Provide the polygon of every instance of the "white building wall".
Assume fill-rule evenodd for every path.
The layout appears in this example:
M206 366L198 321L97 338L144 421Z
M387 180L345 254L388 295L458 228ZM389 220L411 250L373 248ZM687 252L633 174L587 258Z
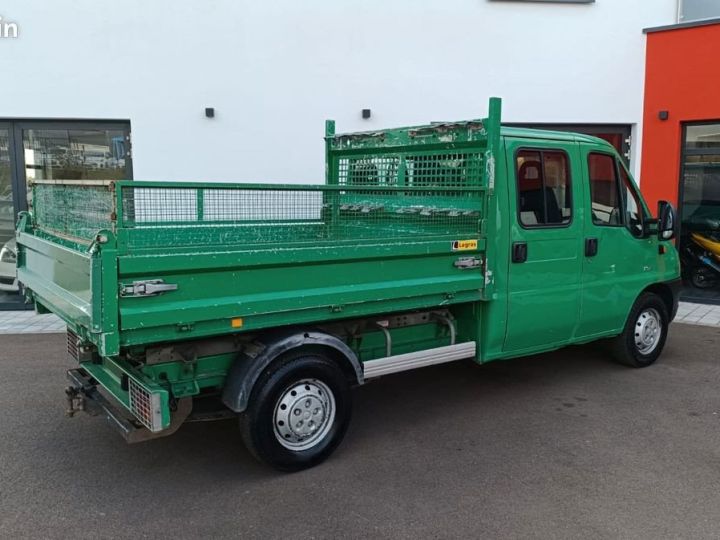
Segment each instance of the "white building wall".
M130 119L133 136L134 175L136 179L323 182L323 119L335 118L339 132L485 116L488 96L504 97L504 120L511 122L618 123L641 124L644 69L644 27L675 23L677 0L598 0L593 4L578 5L480 0L272 0L124 0L120 2L89 0L10 0L3 3L0 16L19 24L19 39L0 39L0 117L104 119ZM205 106L216 107L215 119L204 118ZM371 120L360 119L361 108L372 108ZM639 162L639 144L635 144L634 164Z

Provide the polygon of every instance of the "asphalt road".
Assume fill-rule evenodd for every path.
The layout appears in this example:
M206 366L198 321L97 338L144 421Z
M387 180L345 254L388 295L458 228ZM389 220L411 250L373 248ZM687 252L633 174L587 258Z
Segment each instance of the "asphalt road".
M169 438L128 447L99 417L63 417L64 370L73 365L64 355L62 335L0 336L0 538L339 538L382 537L405 538L718 538L720 534L720 334L716 329L674 325L663 357L653 368L634 370L611 363L597 346L576 347L545 355L482 366L461 362L383 378L355 391L356 409L349 433L340 449L321 467L290 475L277 473L255 462L243 447L233 421L187 425Z

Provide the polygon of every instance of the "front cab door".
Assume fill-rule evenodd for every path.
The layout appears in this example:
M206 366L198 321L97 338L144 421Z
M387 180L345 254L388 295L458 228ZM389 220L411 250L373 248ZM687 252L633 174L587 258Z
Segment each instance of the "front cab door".
M578 147L576 142L506 138L510 219L510 231L508 291L508 317L503 351L521 354L555 347L566 343L572 339L579 314L582 259L581 249L583 232L582 214L578 214L576 201L582 201L582 173L578 166Z
M599 145L581 144L584 182L588 187L587 202L590 206L584 222L586 247L583 259L581 312L576 337L581 340L616 333L622 330L627 316L635 300L645 286L652 282L657 268L658 242L656 235L644 234L644 223L649 216L636 187L620 158L608 148Z

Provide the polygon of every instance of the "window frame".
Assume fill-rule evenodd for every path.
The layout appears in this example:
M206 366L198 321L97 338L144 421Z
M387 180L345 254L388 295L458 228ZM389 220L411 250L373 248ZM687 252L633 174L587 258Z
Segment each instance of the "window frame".
M686 177L688 161L687 160L688 156L699 155L720 155L720 149L704 149L688 148L687 141L688 131L688 127L708 125L720 125L720 117L717 118L699 121L690 121L681 123L682 130L681 149L681 163L678 187L678 195L677 200L678 204L677 217L678 223L681 228L683 227L685 206L685 196L687 177Z
M619 180L621 177L621 168L625 174L625 180L622 180L623 184L622 188L626 188L633 194L641 218L642 230L640 235L635 234L631 229L631 224L625 220L627 212L627 201L625 198L625 189L621 188L621 199L623 204L622 219L626 228L634 238L640 239L644 238L643 234L648 219L651 219L645 207L645 203L627 168L616 159L616 165Z
M573 184L571 160L569 153L564 149L560 148L538 147L520 147L515 150L514 155L513 165L515 180L516 204L516 219L521 228L530 230L539 229L551 229L568 228L574 223L575 212L573 190L574 182ZM552 224L542 224L528 225L523 223L521 217L521 206L519 184L519 170L517 163L519 152L539 152L542 166L542 175L543 189L545 189L545 169L544 152L562 153L566 158L567 170L567 185L570 191L570 198L569 202L571 213L568 223ZM547 214L547 205L545 208Z
M703 3L692 4L695 0L679 0L678 11L678 24L699 24L720 17L720 12L716 13L711 10L709 14L705 9L705 4Z
M586 163L588 174L588 192L590 205L589 206L589 213L592 225L599 227L614 227L612 228L626 227L625 223L623 203L624 199L620 186L620 176L618 168L617 170L618 162L617 157L612 153L605 151L598 151L590 150L588 153ZM619 204L620 223L616 224L606 223L608 224L597 223L593 217L592 202L593 204L592 181L590 173L590 159L592 155L600 155L609 157L613 160L616 177L616 193Z

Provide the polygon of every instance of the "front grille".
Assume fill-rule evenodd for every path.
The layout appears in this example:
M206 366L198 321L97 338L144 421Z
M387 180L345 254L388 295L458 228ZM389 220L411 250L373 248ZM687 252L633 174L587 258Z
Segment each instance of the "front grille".
M161 411L160 398L159 394L152 393L141 386L130 377L128 384L129 388L129 394L130 410L135 416L145 427L154 432L162 430L161 423Z
M8 278L4 277L0 277L0 284L9 285L13 285L15 281L15 278L12 277Z
M79 338L73 331L68 328L67 331L67 349L69 356L79 362Z

